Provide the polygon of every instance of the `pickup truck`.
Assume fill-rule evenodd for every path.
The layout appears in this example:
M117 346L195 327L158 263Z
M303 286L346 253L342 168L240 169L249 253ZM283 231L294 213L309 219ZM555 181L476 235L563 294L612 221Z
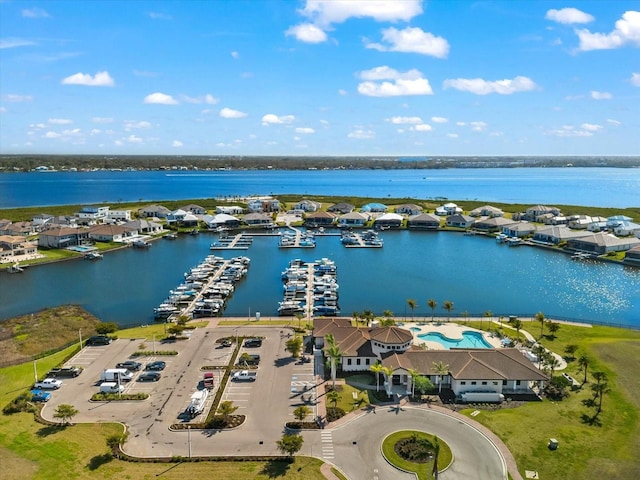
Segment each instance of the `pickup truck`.
M55 368L48 372L47 377L56 378L63 378L61 377L71 378L76 377L81 374L83 370L77 367L64 367L60 368Z
M257 376L257 372L250 371L246 370L242 370L242 371L235 372L232 377L232 381L240 382L247 381L252 382L256 380Z
M46 378L43 380L35 383L33 388L38 389L47 390L58 389L62 386L63 382L60 380L53 378Z
M32 394L31 401L34 402L45 402L49 401L51 397L51 393L42 391L43 390L31 390L31 396Z

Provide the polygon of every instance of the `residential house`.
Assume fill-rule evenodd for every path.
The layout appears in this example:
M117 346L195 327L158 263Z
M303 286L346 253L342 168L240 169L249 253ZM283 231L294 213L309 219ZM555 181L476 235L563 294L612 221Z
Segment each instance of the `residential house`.
M232 229L239 228L241 224L240 219L232 215L224 213L220 213L213 216L211 215L206 215L202 217L203 220L206 224L209 229L214 229L223 228Z
M378 212L382 213L387 211L388 207L386 205L379 203L374 203L376 202L372 203L369 203L361 207L360 211L364 213L371 213Z
M237 206L216 206L216 213L219 214L221 213L231 215L241 215L244 211L243 207Z
M464 211L454 203L450 202L436 208L434 213L439 216L447 216L455 214L460 214Z
M280 211L280 203L278 200L270 198L264 199L253 199L248 202L248 208L250 212L258 212L271 213Z
M261 227L268 228L273 227L273 221L271 216L261 213L255 213L245 214L242 220L245 224L251 227Z
M140 234L149 235L155 235L163 232L163 227L161 224L151 221L143 219L139 219L137 220L133 220L128 222L123 225L125 228L134 229Z
M569 228L576 229L588 229L590 225L595 224L606 225L607 219L603 217L596 216L582 215L572 215L568 217L567 216Z
M616 216L611 216L606 219L606 226L609 228L613 228L618 226L626 222L631 222L633 219L629 217L624 215L614 215Z
M475 218L471 216L460 214L456 214L446 217L446 226L449 227L465 228L470 228L474 224Z
M180 209L185 211L194 215L203 215L207 213L205 208L198 205L193 204L189 204L182 207Z
M510 237L515 237L522 238L533 234L536 229L535 225L525 221L521 221L510 225L506 225L502 227L502 233Z
M20 221L7 224L0 231L0 235L4 235L17 236L27 237L36 233L36 229L33 222L27 221Z
M473 217L500 217L504 215L504 213L502 209L488 205L483 205L485 206L478 207L472 210L468 213Z
M590 234L583 231L577 231L569 229L567 226L563 225L542 227L534 232L533 236L533 240L537 242L556 245L572 238L577 238L586 236Z
M109 210L107 214L107 220L127 222L131 220L131 210Z
M613 228L613 232L618 236L626 236L634 234L636 232L640 232L640 225L636 223L629 221L624 221L614 227Z
M512 225L516 223L515 221L501 217L496 217L492 218L488 218L479 220L474 223L473 228L477 230L487 232L489 233L501 231L506 226Z
M358 212L350 212L352 213L345 214L338 217L338 226L343 228L346 227L362 227L368 222L368 217Z
M161 205L152 205L141 208L138 211L139 216L147 218L151 217L160 218L166 218L171 212L169 209Z
M176 224L182 227L194 227L198 225L198 218L193 214L181 209L179 209L170 213L167 217L167 224Z
M567 248L573 250L581 251L601 255L611 252L626 251L640 244L640 239L632 237L619 238L612 234L601 232L587 235L583 237L571 239L567 241Z
M351 204L347 203L338 203L331 206L327 209L328 212L345 214L353 212L355 210L355 206Z
M398 214L402 214L412 216L418 215L423 212L423 208L417 205L413 204L405 204L394 207L394 213Z
M110 207L108 206L83 206L80 212L75 215L79 218L79 223L86 224L94 224L99 223L103 221L107 218Z
M378 217L374 221L374 226L378 228L400 228L402 224L403 220L402 216L396 213L385 213Z
M426 214L421 214L409 217L407 224L407 228L415 230L437 230L440 226L440 217L433 214Z
M82 245L89 242L89 230L85 228L55 227L41 232L38 236L38 246L46 248L66 248L72 246Z
M305 199L298 202L293 206L293 210L296 210L306 212L316 212L321 209L321 203L314 201Z
M108 242L124 242L129 239L138 235L138 231L132 228L128 228L120 225L108 224L102 224L104 225L99 225L89 228L89 238L95 241Z
M540 217L542 218L542 222L546 225L565 225L569 222L568 221L567 217L560 215L555 216L551 214L547 214Z
M0 263L7 262L12 262L16 261L16 257L20 257L24 256L37 254L37 243L25 240L24 236L0 235Z
M332 213L324 211L318 211L306 215L304 221L305 226L311 227L322 226L332 226L336 220L336 216Z
M543 223L538 221L538 217L549 213L555 216L560 215L561 211L555 207L550 207L541 205L537 205L527 208L525 212L522 216L522 220L531 221L535 221L541 223Z
M36 231L44 230L47 226L52 224L55 217L52 215L44 213L41 213L36 215L32 218L32 222Z
M625 255L624 262L624 263L632 265L640 266L640 245L632 248L627 251Z

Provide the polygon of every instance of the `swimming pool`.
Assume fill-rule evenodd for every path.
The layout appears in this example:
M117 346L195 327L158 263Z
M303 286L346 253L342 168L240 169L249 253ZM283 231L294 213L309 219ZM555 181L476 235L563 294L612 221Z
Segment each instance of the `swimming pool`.
M90 246L73 246L66 249L71 250L82 253L86 253L91 251L96 250L96 247Z
M431 332L417 335L417 338L424 341L428 341L440 343L445 349L456 348L494 348L484 338L482 333L471 331L463 331L461 339L452 339L438 332Z

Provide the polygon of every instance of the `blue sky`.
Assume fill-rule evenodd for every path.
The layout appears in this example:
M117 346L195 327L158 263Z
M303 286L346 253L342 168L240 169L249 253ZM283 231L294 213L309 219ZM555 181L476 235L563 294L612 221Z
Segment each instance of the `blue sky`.
M64 1L36 1L0 0L0 153L46 153L216 155L640 155L640 1L538 1L358 0Z

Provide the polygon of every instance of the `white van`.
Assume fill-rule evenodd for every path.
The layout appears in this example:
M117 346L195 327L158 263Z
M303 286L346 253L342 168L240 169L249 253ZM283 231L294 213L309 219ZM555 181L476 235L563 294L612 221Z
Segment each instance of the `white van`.
M123 393L124 391L124 386L120 385L117 384L119 383L113 382L103 382L100 386L100 393Z
M121 382L127 382L133 379L133 373L124 368L115 368L113 369L106 369L101 372L100 379L101 381L112 382L117 382L118 380Z

